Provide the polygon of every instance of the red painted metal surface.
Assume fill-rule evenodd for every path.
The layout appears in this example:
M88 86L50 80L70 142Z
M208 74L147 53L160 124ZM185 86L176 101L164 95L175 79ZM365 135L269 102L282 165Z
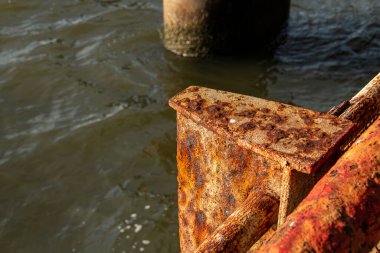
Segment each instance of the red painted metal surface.
M356 141L350 149L344 154L327 174L322 178L308 195L288 218L285 224L281 227L277 231L269 241L258 250L260 252L368 252L380 239L380 116Z

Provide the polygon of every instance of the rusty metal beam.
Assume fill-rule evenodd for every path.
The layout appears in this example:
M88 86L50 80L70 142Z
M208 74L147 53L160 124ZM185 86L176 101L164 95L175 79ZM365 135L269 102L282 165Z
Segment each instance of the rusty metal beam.
M352 123L347 120L337 118L330 115L276 102L253 97L200 87L194 86L188 88L169 100L169 105L174 108L177 112L209 130L234 141L240 146L253 151L263 156L269 157L281 163L283 167L292 169L308 174L315 172L320 165L331 153L332 149L349 132L353 130Z
M251 247L252 243L258 240L277 220L279 203L277 198L268 194L267 191L257 191L249 193L250 194L241 206L229 216L225 222L221 225L197 248L196 253L211 253L222 252L226 253L245 252Z
M342 146L342 151L347 150L352 143L363 131L367 129L370 124L380 115L380 73L372 79L365 87L354 96L351 100L342 102L341 104L331 109L328 113L351 121L356 125L356 129L351 135L351 137L346 144L347 145Z
M380 239L380 116L359 138L353 145L338 161L328 173L324 176L290 216L285 223L264 246L260 248L258 252L368 252Z
M347 119L353 122L357 125L362 129L366 129L380 114L380 73L376 76L360 91L349 101L344 101L338 106L331 109L329 113L336 116Z
M342 102L341 104L331 109L328 113L343 119L349 120L355 124L355 128L339 147L335 155L329 159L324 160L318 172L314 174L312 178L308 175L303 174L293 170L285 174L284 172L283 183L282 198L286 198L289 193L289 189L292 189L293 194L297 193L299 197L288 200L280 209L280 212L278 225L281 225L285 222L286 218L313 187L314 183L318 181L331 167L334 163L351 145L358 137L380 114L380 72L361 90L350 100Z
M201 252L223 252L227 249L243 249L236 252L245 252L269 226L249 229L255 215L272 220L271 216L265 208L260 210L252 199L259 199L260 192L266 189L266 194L280 200L278 219L279 226L284 223L287 217L315 184L333 164L350 143L379 115L380 99L380 74L352 99L343 103L329 112L332 115L339 116L342 120L326 115L283 104L231 93L198 87L191 87L171 99L169 103L178 113L178 150L177 154L178 166L180 239L182 252L192 252L197 249ZM321 148L316 143L326 138L334 139L328 148L317 153L313 150L308 152L300 152L298 157L286 152L302 144L305 151L307 147ZM254 252L273 234L274 230L270 229L248 252ZM327 135L325 129L332 126L341 127L340 133L334 137ZM232 212L244 215L238 219L229 216ZM224 240L215 241L211 238L219 238L223 235ZM354 126L343 119L350 119L354 121ZM246 236L242 236L243 231L250 231ZM326 126L326 117L331 120ZM370 113L364 112L368 106Z
M281 172L279 164L240 147L233 142L199 125L178 113L177 141L178 181L178 200L181 252L194 252L204 240L208 238L218 226L222 224L236 209L243 204L250 192L259 190L266 185L270 185L276 189L280 189L281 177ZM280 193L273 193L275 197Z
M339 116L341 118L352 120L355 124L356 128L352 131L350 135L339 149L335 156L328 160L314 176L314 182L316 182L333 166L335 162L351 145L359 136L362 132L366 130L371 123L380 115L380 72L361 90L350 100L343 102L337 106L332 108L328 113L335 116ZM292 171L289 176L289 185L293 185L294 192L303 195L304 197L300 196L297 200L302 200L312 188L313 184L304 184L301 182L308 182L310 178L306 175L299 174L295 171ZM284 223L288 214L300 203L294 200L291 205L289 200L288 205L288 210L280 210L285 214L279 217L279 225ZM260 238L260 241L253 246L249 252L256 252L259 247L274 233L272 229L270 233L266 233L265 238ZM283 185L287 185L284 182Z
M354 128L352 122L332 116L288 105L252 97L199 87L190 87L171 99L168 103L178 112L177 145L180 239L182 252L193 252L208 238L214 236L213 232L235 211L239 211L248 195L265 189L280 202L278 218L285 217L288 213L304 196L304 188L309 189L315 182L315 176L321 164L326 162ZM227 234L235 234L238 239L239 233L233 231L233 226L224 226ZM267 230L256 230L250 237L257 238ZM270 217L267 210L261 209L260 217ZM245 247L251 247L256 240L245 240ZM251 220L252 216L245 219Z

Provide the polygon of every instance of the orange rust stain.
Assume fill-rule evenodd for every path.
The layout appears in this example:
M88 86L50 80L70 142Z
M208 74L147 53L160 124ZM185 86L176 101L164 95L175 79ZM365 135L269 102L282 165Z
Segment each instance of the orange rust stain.
M204 127L226 138L232 139L241 145L251 149L260 154L273 156L273 159L287 163L302 172L309 173L315 170L322 155L326 154L331 155L328 151L350 131L353 126L349 121L341 119L328 115L288 105L246 96L199 87L190 87L170 100L169 104L181 114L193 120Z
M200 238L205 238L207 235L207 218L204 212L199 210L195 212L195 218L194 222L195 234L199 235L198 238L197 244L199 244L202 242Z
M178 111L177 157L178 165L178 196L181 248L182 252L192 252L224 221L228 218L235 209L243 203L249 193L267 186L273 194L279 195L282 171L283 166L291 166L304 173L311 173L318 167L318 163L329 155L333 148L350 130L352 126L350 122L311 111L277 103L239 95L197 87L191 87L170 100L170 105Z
M205 128L199 126L195 127L193 121L182 116L178 117L178 153L177 157L178 163L178 200L180 227L181 252L193 252L221 223L227 219L238 206L242 204L250 192L271 182L281 182L281 171L278 163L256 154L250 150L242 148L231 141L211 132Z

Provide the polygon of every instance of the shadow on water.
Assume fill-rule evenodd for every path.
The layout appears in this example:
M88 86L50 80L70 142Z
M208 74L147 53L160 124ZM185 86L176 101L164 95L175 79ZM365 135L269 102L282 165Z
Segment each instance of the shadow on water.
M276 78L275 73L275 69L271 67L274 61L270 58L258 58L234 56L215 56L202 59L191 58L185 59L169 52L165 52L165 60L168 66L168 71L161 73L160 78L165 81L172 84L176 92L181 90L191 85L206 86L212 88L237 92L242 93L246 93L260 97L267 97L266 85L274 83Z

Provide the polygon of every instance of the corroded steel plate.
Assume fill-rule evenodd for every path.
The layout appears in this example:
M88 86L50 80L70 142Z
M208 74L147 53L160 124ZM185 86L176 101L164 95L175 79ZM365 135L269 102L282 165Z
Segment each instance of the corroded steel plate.
M292 214L288 217L286 222L264 245L258 252L358 252L368 252L380 239L380 116L376 121L366 130L318 183Z
M284 167L289 167L304 173L313 173L323 161L325 161L332 152L354 127L350 121L325 114L289 105L253 97L195 86L191 86L171 99L169 103L175 110L210 130L235 142L240 146L277 161Z

